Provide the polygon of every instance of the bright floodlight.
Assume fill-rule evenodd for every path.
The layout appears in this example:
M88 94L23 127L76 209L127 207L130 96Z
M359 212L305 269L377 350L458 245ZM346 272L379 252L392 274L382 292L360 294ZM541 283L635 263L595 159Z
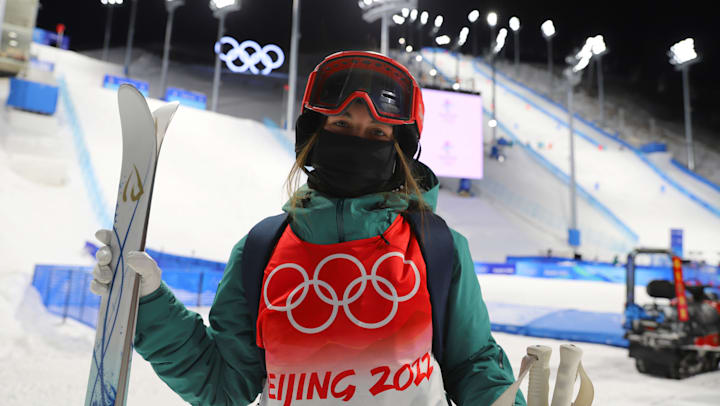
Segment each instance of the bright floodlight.
M607 49L602 35L596 35L593 40L592 48L591 49L593 54L596 55L601 55L606 52Z
M400 37L402 38L399 38L398 43L401 45L405 45L406 41L404 37Z
M452 89L455 90L459 90L460 88L460 84L456 82L452 85Z
M410 9L408 8L404 8L401 10L402 16L402 17L406 18L408 17L410 13Z
M212 6L216 9L221 9L232 6L236 6L237 0L211 0Z
M416 9L412 9L410 12L410 20L411 22L415 22L418 16L418 10Z
M421 62L423 58L422 57L419 53L418 55L416 55L415 59L417 62Z
M395 14L395 15L392 16L393 21L398 25L402 25L405 21L405 19L403 16Z
M434 77L435 76L437 75L437 70L433 68L429 72L430 76Z
M438 45L446 45L450 43L451 41L450 37L447 35L444 35L437 37L435 40Z
M470 31L469 27L466 26L461 29L459 37L458 44L459 46L463 46L466 42Z
M552 20L547 20L541 25L541 29L543 34L546 38L549 38L555 35L556 31L553 23Z
M520 28L520 21L518 17L513 16L513 17L510 18L509 23L510 28L515 32L519 30Z
M413 51L413 47L411 45L407 45L405 50L407 51L405 52L411 53Z
M429 13L427 11L423 11L420 17L421 25L425 25L428 21L429 17Z
M362 3L366 6L370 6L373 2L373 0L363 0Z
M588 64L593 55L592 48L595 41L594 37L589 37L586 41L581 50L575 55L576 63L572 68L572 72L578 72L583 70Z
M505 42L507 35L507 29L505 28L501 28L498 34L493 52L494 54L498 54L502 49L505 43Z
M698 56L694 48L694 38L688 38L675 44L670 48L670 52L668 54L670 57L670 63L674 65L681 65L696 60Z
M487 20L488 24L492 27L496 26L498 17L496 13L494 12L490 12L487 16Z
M436 28L440 28L443 23L443 17L442 15L438 15L435 19L434 21L434 25Z
M477 9L473 10L468 14L468 19L470 23L475 23L479 17L480 15L480 13Z

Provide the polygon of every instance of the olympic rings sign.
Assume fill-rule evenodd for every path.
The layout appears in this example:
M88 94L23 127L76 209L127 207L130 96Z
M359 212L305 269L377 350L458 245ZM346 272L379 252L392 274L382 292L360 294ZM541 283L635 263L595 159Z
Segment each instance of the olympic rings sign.
M256 42L251 40L246 40L239 44L233 37L225 36L215 43L214 50L221 60L225 62L227 66L232 72L241 73L249 71L254 74L268 75L271 71L280 67L284 62L285 57L283 52L279 46L273 44L269 44L262 47ZM227 44L233 46L227 53L223 53L222 47ZM256 67L260 61L264 67L262 71ZM235 62L237 59L243 64L238 66ZM270 52L275 54L274 60L270 56ZM251 55L247 50L249 49L253 50Z
M345 314L351 322L359 327L367 329L376 329L387 325L393 318L397 312L399 303L409 300L416 294L420 287L421 278L419 270L412 260L406 260L401 252L390 252L379 258L374 264L369 275L361 262L353 256L345 254L334 254L322 259L315 269L311 280L308 274L300 265L289 263L279 265L268 274L263 287L263 297L265 304L268 309L287 313L288 320L295 329L303 333L312 334L321 332L328 328L336 318L339 308L342 307ZM393 304L389 313L383 320L373 323L369 323L359 320L351 311L349 305L355 302L364 292L370 280L376 293ZM332 307L332 311L328 319L318 327L306 327L299 324L293 317L292 310L301 305L308 293L311 285L319 299ZM377 275L377 271L382 262L391 257L400 257L405 265L410 265L414 274L414 285L411 291L400 297L397 290L389 280ZM320 271L329 262L335 260L346 260L352 262L360 272L359 276L346 286L341 299L331 285L319 278ZM273 277L279 272L284 270L295 270L302 276L303 282L293 289L288 296L284 306L271 304L267 295L267 290ZM361 285L354 294L350 295L353 290L357 285ZM386 289L382 289L379 285L383 285ZM322 291L329 292L329 296Z

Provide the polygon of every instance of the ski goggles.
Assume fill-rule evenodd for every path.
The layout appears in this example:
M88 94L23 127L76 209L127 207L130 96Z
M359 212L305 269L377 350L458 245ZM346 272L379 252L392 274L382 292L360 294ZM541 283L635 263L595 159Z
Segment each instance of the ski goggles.
M333 54L320 63L310 75L303 99L303 107L327 115L341 114L351 103L359 99L364 100L376 121L393 125L416 123L421 133L422 127L424 108L420 89L414 79L406 68L395 61L380 54L369 52L351 51Z

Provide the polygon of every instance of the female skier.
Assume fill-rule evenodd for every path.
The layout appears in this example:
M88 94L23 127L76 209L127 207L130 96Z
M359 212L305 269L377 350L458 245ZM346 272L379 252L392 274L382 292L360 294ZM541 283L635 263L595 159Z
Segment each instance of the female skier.
M201 316L186 309L161 280L161 271L154 260L143 252L128 253L125 263L142 278L134 348L152 365L159 377L192 405L247 405L261 393L260 405L314 405L318 404L383 405L449 405L449 399L460 405L490 406L514 380L509 361L491 335L488 313L483 302L466 238L450 229L446 252L436 253L449 259L438 266L425 261L443 247L430 236L422 242L416 231L431 224L439 187L436 176L415 158L423 125L424 108L420 88L406 68L390 58L371 52L341 52L326 57L310 75L296 127L296 161L287 180L291 198L283 208L287 219L264 258L245 236L234 246L209 315L209 326L205 326ZM91 289L101 295L112 278L109 246L100 248ZM257 286L248 283L249 262L261 262ZM102 229L96 236L107 245L111 232ZM441 268L448 267L446 287L432 281L442 280ZM307 184L297 188L302 171L307 174ZM526 405L519 392L514 405ZM408 213L420 213L412 223Z

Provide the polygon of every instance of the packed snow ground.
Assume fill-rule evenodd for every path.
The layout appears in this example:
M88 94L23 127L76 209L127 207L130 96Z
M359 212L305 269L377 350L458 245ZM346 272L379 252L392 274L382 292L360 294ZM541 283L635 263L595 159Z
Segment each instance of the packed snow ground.
M0 272L0 361L5 368L0 369L0 405L80 404L84 399L94 332L83 325L47 314L36 291L30 287L33 264L42 263L89 265L93 261L82 253L82 246L102 224L94 215L74 150L71 131L67 123L64 105L56 115L59 131L51 134L18 129L16 112L0 111L0 206L7 215L0 216L0 253L3 257ZM149 246L171 252L224 260L231 247L260 217L277 213L283 198L282 184L292 158L270 132L256 122L181 108L168 132L158 170L148 242ZM707 374L682 381L671 381L638 374L624 349L580 343L585 352L583 361L596 386L596 405L713 405L719 395L720 373ZM119 122L112 92L99 88L103 73L114 68L76 55L45 48L43 58L54 60L65 78L84 131L86 143L104 200L113 203L119 168ZM621 311L625 287L612 284L482 275L479 279L485 301L601 311ZM525 241L520 248L534 251L548 240L541 228L533 228L493 199L459 199L446 189L440 196L440 212L455 227L475 241L474 256L484 244L497 250L514 248L516 241ZM145 361L135 356L130 384L130 404L178 405L184 403L158 379ZM556 368L558 341L494 334L509 355L516 372L527 345L549 344L557 351L552 363ZM0 99L6 99L8 80L0 80ZM198 309L206 317L208 309Z

